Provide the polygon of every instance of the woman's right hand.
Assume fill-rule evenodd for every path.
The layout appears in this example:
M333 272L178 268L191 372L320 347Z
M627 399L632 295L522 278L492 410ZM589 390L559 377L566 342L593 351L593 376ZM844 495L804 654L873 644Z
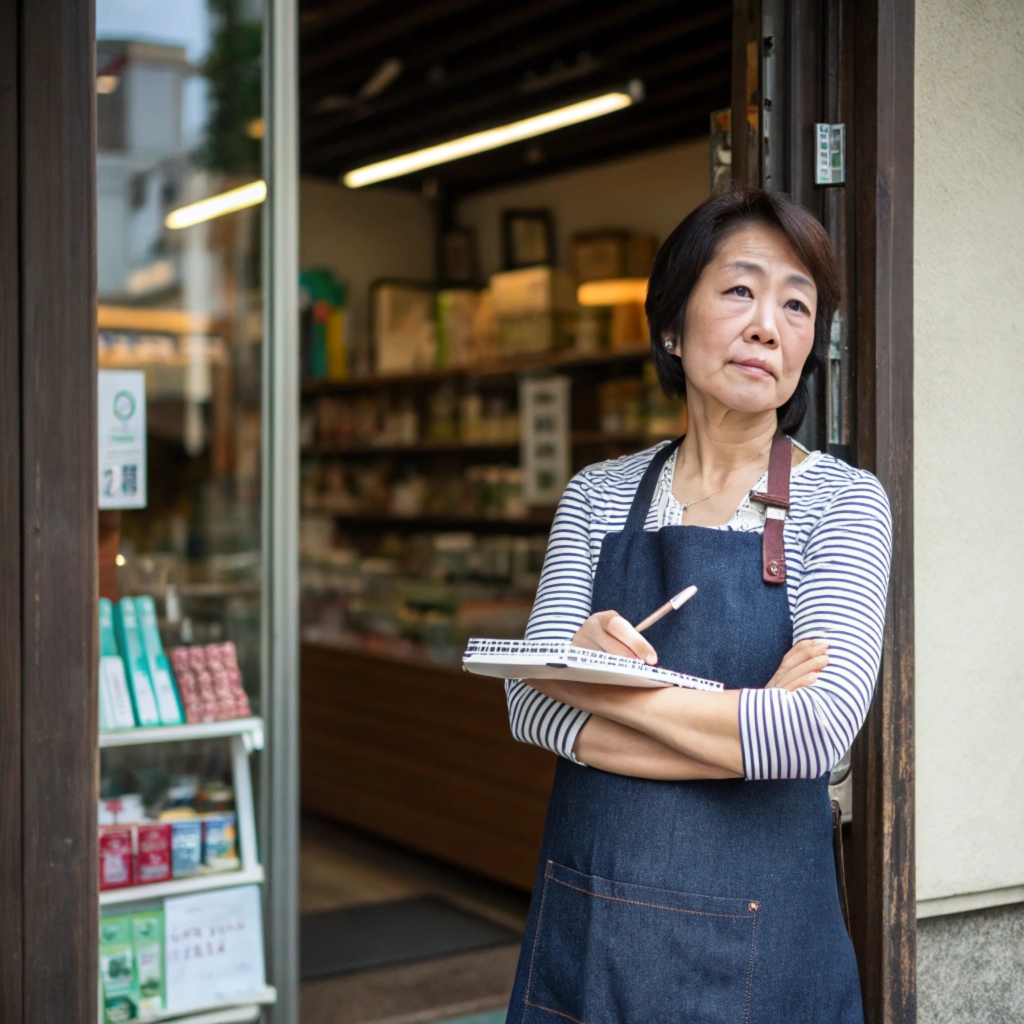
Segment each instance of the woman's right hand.
M623 617L613 609L592 614L583 624L574 636L571 642L573 646L639 659L650 665L657 664L657 653L648 641Z
M780 688L792 691L811 685L817 680L819 674L829 663L827 652L829 645L826 640L806 639L795 644L784 657L772 679L766 684L766 688Z

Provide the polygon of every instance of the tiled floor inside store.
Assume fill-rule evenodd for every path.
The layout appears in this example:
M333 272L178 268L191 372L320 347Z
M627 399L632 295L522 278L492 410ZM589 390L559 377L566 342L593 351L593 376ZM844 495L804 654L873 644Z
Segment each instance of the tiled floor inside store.
M518 943L304 982L301 993L301 1024L503 1024L518 955ZM528 908L528 896L415 854L362 833L310 817L303 818L300 866L300 911L322 911L363 903L376 903L434 894L478 915L521 932Z

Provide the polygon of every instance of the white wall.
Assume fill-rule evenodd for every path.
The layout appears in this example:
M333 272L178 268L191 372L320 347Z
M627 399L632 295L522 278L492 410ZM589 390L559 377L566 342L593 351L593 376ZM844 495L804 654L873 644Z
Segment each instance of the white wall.
M558 263L567 267L569 239L574 232L599 228L623 228L655 235L659 243L710 192L709 141L702 139L648 153L467 198L459 205L458 222L476 230L482 272L487 276L502 268L501 235L502 211L507 208L551 208L554 214Z
M1024 64L1024 13L1018 0L932 0L916 4L915 244L915 513L917 828L917 889L921 901L1024 885L1024 463ZM1023 888L1003 893L1002 900L1024 900ZM934 908L962 909L954 900Z
M396 190L351 189L314 179L302 179L300 186L300 226L299 259L301 268L327 267L349 285L349 331L358 344L365 345L368 329L368 288L374 280L384 277L429 280L434 278L434 223L431 205L414 194Z

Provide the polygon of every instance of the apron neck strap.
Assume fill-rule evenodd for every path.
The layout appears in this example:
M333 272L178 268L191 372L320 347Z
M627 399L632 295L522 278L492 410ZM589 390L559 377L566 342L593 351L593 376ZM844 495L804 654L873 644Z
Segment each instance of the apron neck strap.
M623 532L638 532L643 530L660 475L665 464L681 443L685 434L665 446L657 452L647 468L639 484L632 503Z
M792 442L779 430L773 439L769 460L767 487L765 492L750 491L751 500L763 504L765 511L765 523L762 546L763 582L770 584L786 583L786 567L784 541L784 524L790 505L790 474L792 462Z

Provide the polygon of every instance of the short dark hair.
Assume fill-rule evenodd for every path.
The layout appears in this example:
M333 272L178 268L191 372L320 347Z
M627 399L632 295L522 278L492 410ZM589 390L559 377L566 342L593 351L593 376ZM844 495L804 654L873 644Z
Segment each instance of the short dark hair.
M748 224L761 224L780 230L811 275L818 293L812 350L802 370L796 391L778 411L779 428L786 433L796 430L804 419L809 403L808 377L817 370L823 370L827 357L832 320L840 300L839 276L831 241L818 219L784 193L749 187L738 188L705 200L676 227L661 246L654 261L645 306L650 331L653 360L662 389L670 398L685 395L685 380L680 360L664 350L664 335L676 336L682 346L686 309L692 291L705 267L712 261L726 237Z

